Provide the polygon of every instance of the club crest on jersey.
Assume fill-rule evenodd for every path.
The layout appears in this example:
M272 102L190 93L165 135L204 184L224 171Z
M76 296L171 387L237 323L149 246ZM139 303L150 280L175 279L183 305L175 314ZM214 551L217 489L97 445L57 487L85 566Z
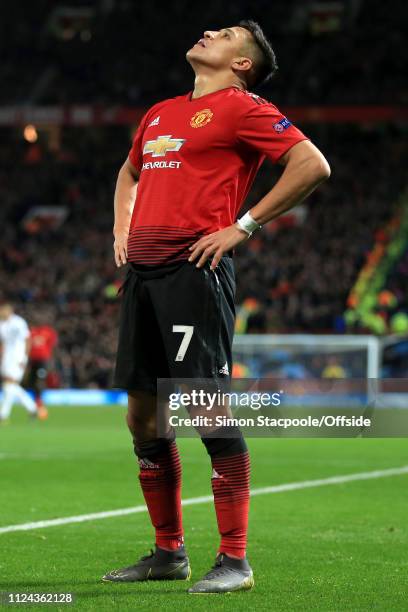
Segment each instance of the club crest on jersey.
M273 125L274 130L278 133L280 133L292 125L292 124L285 116L283 119Z
M170 151L179 151L185 142L185 139L172 138L171 135L162 135L155 138L157 139L146 141L143 150L143 154L151 153L152 157L163 157Z
M196 112L192 117L190 121L190 126L194 128L199 128L204 126L208 124L211 120L213 116L213 112L209 109L205 109Z

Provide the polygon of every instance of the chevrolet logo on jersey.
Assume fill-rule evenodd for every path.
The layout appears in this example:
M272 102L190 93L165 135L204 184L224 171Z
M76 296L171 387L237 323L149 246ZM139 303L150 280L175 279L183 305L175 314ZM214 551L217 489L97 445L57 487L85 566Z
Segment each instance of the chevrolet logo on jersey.
M151 153L153 157L158 157L165 156L168 151L179 151L183 145L186 139L180 139L172 138L171 135L162 135L153 140L146 141L145 146L144 144L143 154Z

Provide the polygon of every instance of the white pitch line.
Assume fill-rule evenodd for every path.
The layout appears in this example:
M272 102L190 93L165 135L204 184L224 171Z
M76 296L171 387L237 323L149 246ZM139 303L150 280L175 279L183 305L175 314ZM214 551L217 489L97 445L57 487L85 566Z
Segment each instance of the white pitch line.
M408 465L401 467L335 476L322 479L310 480L295 482L272 486L258 488L251 490L251 496L263 495L323 486L340 484L358 481L382 478L406 474L408 474ZM0 528L0 534L21 531L31 530L84 522L140 513L148 510L144 504L138 506L108 511L85 514L81 515L6 526ZM213 495L208 495L187 499L181 502L183 506L187 506L211 502L213 501Z

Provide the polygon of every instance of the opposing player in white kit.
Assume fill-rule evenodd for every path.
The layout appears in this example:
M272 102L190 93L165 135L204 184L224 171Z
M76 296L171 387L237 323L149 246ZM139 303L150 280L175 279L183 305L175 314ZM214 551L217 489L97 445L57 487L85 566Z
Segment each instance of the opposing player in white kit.
M0 332L1 354L1 364L0 368L2 380L3 398L0 410L0 421L7 421L14 403L21 403L32 416L39 416L37 412L36 404L27 392L20 384L27 366L30 332L27 323L23 318L15 314L10 304L2 304L0 307Z

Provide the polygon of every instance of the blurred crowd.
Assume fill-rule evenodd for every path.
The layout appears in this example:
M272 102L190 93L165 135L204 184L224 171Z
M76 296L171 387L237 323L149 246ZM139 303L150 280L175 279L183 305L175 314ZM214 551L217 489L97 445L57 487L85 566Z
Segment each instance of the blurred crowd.
M257 1L237 0L229 3L207 0L204 12L202 4L181 0L167 5L126 0L73 0L66 2L51 0L39 0L26 4L22 13L19 3L4 3L0 11L0 46L2 50L0 104L70 104L83 103L133 105L150 103L191 89L192 71L184 59L186 52L202 35L204 29L215 29L236 24L241 19L252 18L258 20L273 43L281 69L272 88L268 86L258 93L267 97L273 92L275 102L289 104L402 104L408 101L408 90L404 72L404 18L406 3L401 0L394 0L390 6L380 0L339 0L325 3L314 0Z
M33 144L27 144L16 130L2 130L3 144L0 148L0 186L2 197L0 220L3 229L0 251L0 297L11 299L19 312L31 323L38 323L38 318L55 327L59 336L57 359L58 385L109 387L115 350L119 299L116 295L124 272L115 268L112 256L112 199L117 171L127 154L130 141L129 128L70 128L61 131L59 148L51 151L46 136ZM403 133L396 128L321 127L316 131L304 126L305 132L311 136L327 155L333 170L332 178L307 200L301 215L291 215L279 223L267 226L236 251L235 260L238 281L237 294L238 310L249 299L256 305L246 322L246 332L344 332L343 316L347 296L366 254L373 244L374 232L392 213L393 205L404 183ZM67 219L57 228L25 223L27 212L39 205L66 207ZM279 175L275 167L265 163L245 206L253 204L270 188Z
M217 29L249 17L258 20L272 41L281 67L276 79L256 92L279 105L406 104L408 95L403 66L403 18L407 5L398 0L390 7L379 0L339 0L327 3L298 0L281 2L238 0L226 5L210 0L203 6L182 0L167 6L127 0L72 0L68 2L40 0L24 5L6 3L0 7L0 48L2 52L0 105L94 104L106 107L117 105L145 107L162 99L188 91L192 86L192 70L184 60L185 53L201 36L204 28ZM49 128L40 130L37 142L27 143L19 128L1 128L0 161L1 222L0 271L0 299L12 299L18 312L34 325L42 321L55 327L59 335L54 385L109 387L115 350L119 300L116 296L124 272L116 270L112 256L112 199L117 171L126 157L131 139L130 127ZM343 316L348 294L373 243L374 233L392 214L394 204L405 183L404 126L395 124L376 126L362 120L359 125L299 125L324 152L332 166L332 177L296 213L266 227L236 251L238 332L344 332ZM280 173L275 167L264 164L245 206L255 204L270 188ZM27 213L40 206L59 206L64 210L60 226L27 219ZM405 275L406 258L400 264Z
M57 368L59 379L54 383L66 386L92 386L105 387L109 385L116 342L117 292L121 278L114 267L112 257L112 198L116 173L127 152L128 132L115 134L119 145L114 154L110 142L115 142L110 129L103 132L74 130L64 132L64 140L58 151L51 153L45 143L27 144L16 131L3 130L3 135L8 143L0 148L0 189L3 197L0 218L2 228L0 278L1 297L13 300L18 313L25 317L30 324L48 323L58 331ZM26 212L39 205L67 207L68 217L63 225L56 229L26 227L24 221Z
M237 252L236 261L239 278L238 303L242 303L248 295L257 299L263 305L249 317L246 331L251 332L346 331L343 316L347 297L365 258L373 243L374 233L392 214L394 204L405 182L404 169L407 159L403 133L396 130L377 130L333 127L316 135L316 140L327 156L333 169L332 177L307 201L305 218L274 230L274 225L268 226L248 243L245 251ZM268 167L264 167L261 181L249 201L255 202L269 181Z

